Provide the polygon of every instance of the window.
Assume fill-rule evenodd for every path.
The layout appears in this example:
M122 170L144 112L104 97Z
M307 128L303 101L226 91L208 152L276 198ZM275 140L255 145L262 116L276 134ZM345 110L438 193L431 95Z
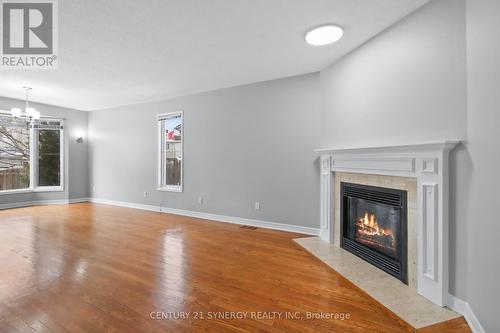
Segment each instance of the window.
M62 120L56 119L42 119L34 125L22 120L13 118L7 115L0 114L0 193L31 191L54 191L63 190L63 137L63 131Z
M172 113L164 114L158 116L159 134L159 171L158 176L159 190L182 192L183 164L183 115L182 111Z
M43 120L39 122L36 132L35 130L37 142L36 146L37 173L37 188L61 188L61 183L62 157L61 150L62 146L61 141L62 126L60 120Z
M19 122L10 117L0 116L0 191L10 191L21 190L30 188L30 130L24 122Z

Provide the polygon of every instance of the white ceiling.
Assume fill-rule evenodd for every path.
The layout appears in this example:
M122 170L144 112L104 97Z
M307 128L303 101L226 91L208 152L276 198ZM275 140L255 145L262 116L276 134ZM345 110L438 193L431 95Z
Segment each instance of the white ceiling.
M85 110L93 110L166 98L318 71L427 2L429 0L150 0L146 1L128 0L65 0L59 2L59 68L55 70L0 70L0 95L22 99L24 94L21 87L26 85L34 87L32 95L33 101ZM323 23L337 23L345 28L344 38L331 46L321 47L308 46L302 39L306 30Z

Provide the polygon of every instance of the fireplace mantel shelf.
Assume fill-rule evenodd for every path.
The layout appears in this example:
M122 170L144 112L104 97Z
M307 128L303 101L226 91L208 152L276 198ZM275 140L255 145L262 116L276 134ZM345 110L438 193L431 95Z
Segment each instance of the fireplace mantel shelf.
M453 149L456 145L460 143L460 140L447 140L443 141L415 144L411 144L388 146L370 146L352 147L348 147L324 148L314 149L314 152L323 153L349 153L372 152L384 152L388 151L397 152L397 151L402 152L414 151L423 150L448 150Z
M417 227L418 258L417 263L417 289L420 294L436 304L442 306L446 305L448 293L448 260L449 206L449 153L461 141L457 140L442 140L444 141L390 146L331 148L317 149L313 151L320 153L320 182L321 186L320 239L333 244L334 235L333 202L339 200L332 191L336 172L341 172L389 176L396 176L416 178L417 182L417 212L418 216Z

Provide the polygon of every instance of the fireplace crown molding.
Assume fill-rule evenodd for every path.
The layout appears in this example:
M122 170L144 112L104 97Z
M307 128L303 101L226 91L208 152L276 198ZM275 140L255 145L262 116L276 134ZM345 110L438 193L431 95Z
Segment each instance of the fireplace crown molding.
M314 149L314 152L325 153L363 153L392 152L406 152L428 150L440 150L447 151L451 150L460 143L460 140L444 140L446 141L424 143L416 144L411 144L388 146L348 147L324 148Z
M417 266L417 291L424 297L441 306L446 306L448 293L449 247L448 243L449 231L449 153L460 141L455 140L448 140L439 142L405 145L369 147L315 149L321 154L320 161L320 207L320 237L325 241L333 243L334 201L340 199L335 197L334 188L334 182L335 172L342 172L393 176L412 177L417 179L417 200L418 204L417 213L418 217L417 228L418 257Z
M321 168L322 174L332 172L348 172L381 175L411 177L420 178L420 176L426 176L444 174L446 177L448 172L447 167L443 162L447 162L448 153L461 141L455 140L449 140L440 142L407 145L391 146L368 147L346 148L319 149L314 151L321 152Z

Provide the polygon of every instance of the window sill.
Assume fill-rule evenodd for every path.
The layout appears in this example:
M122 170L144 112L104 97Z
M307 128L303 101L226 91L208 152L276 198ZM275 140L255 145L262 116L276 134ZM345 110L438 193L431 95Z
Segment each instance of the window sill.
M61 187L40 187L33 189L33 192L37 193L44 192L62 192L65 190Z
M0 191L0 195L9 195L20 194L24 194L33 192L33 190L29 189L21 189L17 190L8 190Z
M164 187L160 187L156 189L159 191L168 192L183 192L183 190L181 186L168 186Z
M64 192L64 189L61 187L38 187L40 188L32 189L28 189L10 190L0 191L0 195L9 195L22 194L33 193L54 192Z

